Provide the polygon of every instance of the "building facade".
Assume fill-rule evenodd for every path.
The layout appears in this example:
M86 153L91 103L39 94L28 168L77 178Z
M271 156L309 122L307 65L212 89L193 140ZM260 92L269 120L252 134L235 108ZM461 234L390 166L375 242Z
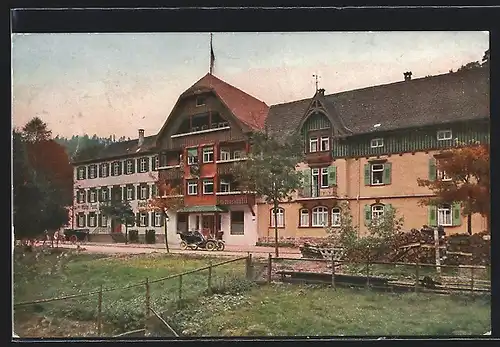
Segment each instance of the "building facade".
M465 142L472 140L489 143L489 72L485 67L412 80L409 74L401 82L326 95L323 89L318 90L312 98L270 106L210 74L206 75L181 94L158 134L145 138L142 131L137 140L111 144L96 157L75 164L75 227L88 227L97 235L110 234L111 230L123 230L124 226L113 224L99 213L99 199L108 199L114 193L130 201L137 216L136 225L130 226L143 234L150 228L162 239L164 222L172 243L180 242L177 231L197 229L221 238L231 245L252 245L260 238L273 237L274 222L272 207L262 202L253 194L241 191L233 174L235 163L245 160L250 147L249 134L265 129L272 135L281 138L291 134L300 135L304 138L305 160L298 168L304 174L303 186L294 194L291 202L281 204L277 212L279 235L283 237L322 237L326 235L325 226L338 227L341 222L341 202L348 203L355 224L365 233L369 223L394 207L405 220L404 229L420 228L424 225L444 225L446 233L460 233L466 230L465 220L457 205L433 207L421 206L420 200L433 195L427 188L418 186L417 179L447 179L446 173L435 171L440 151L455 146L456 141ZM176 188L184 206L179 211L169 211L167 220L153 211L144 211L148 199L159 194L154 183L158 178ZM473 232L486 230L486 219L473 214Z

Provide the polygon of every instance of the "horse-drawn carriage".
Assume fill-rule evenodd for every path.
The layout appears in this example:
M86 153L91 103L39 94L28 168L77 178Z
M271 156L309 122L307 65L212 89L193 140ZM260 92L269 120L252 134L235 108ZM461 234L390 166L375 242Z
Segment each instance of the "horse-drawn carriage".
M83 242L88 242L89 238L90 230L88 229L64 229L63 235L63 239L64 241L68 241L72 243ZM59 237L61 237L61 234L59 234Z

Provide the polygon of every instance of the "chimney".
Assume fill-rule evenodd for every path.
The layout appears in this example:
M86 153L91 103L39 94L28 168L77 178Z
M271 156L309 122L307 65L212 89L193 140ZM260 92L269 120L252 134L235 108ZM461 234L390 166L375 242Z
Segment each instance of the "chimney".
M138 143L138 147L141 147L143 145L144 141L144 129L139 129L138 134L139 132Z
M322 95L323 97L325 92L325 91L326 90L322 88L318 90L318 94Z
M404 75L404 80L406 81L410 81L411 79L412 72L410 70L409 72L405 72Z

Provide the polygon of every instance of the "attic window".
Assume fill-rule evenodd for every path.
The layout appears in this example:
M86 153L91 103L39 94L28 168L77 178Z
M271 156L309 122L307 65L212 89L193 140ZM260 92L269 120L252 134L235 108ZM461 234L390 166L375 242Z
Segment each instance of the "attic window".
M452 138L452 131L450 130L442 130L437 132L437 139L438 141L451 140Z
M371 148L376 148L383 147L384 143L383 142L383 138L376 138L371 140Z
M197 107L205 105L206 99L204 96L197 96L196 101L196 105Z

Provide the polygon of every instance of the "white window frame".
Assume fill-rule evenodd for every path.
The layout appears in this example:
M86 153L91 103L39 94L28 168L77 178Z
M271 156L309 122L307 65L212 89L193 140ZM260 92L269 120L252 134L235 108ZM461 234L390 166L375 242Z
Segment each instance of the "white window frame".
M108 225L108 219L107 215L103 215L105 214L101 215L101 226L103 227L107 227Z
M95 214L89 214L89 227L96 227L97 225L97 219Z
M446 172L443 170L437 169L437 176L439 180L444 181L451 181L452 179L451 177L447 176Z
M77 179L79 180L83 180L84 178L85 167L79 167L77 170Z
M322 136L320 139L320 150L323 151L328 151L330 150L329 146L330 142L330 138L327 136ZM323 145L326 144L326 146Z
M101 194L101 200L103 201L107 201L109 199L108 194L108 188L106 187L104 187L100 190Z
M89 168L89 178L91 179L96 178L97 175L96 170L97 172L96 168L96 165L90 165Z
M133 161L131 160L127 160L126 163L126 174L132 174Z
M212 147L204 147L202 151L203 153L203 163L210 163L214 162L214 148Z
M101 175L104 179L104 177L108 177L108 165L106 164L101 164Z
M189 154L187 158L188 164L188 165L192 165L198 163L198 156L189 156Z
M85 201L85 192L84 190L80 190L78 191L77 202L80 203L84 203Z
M320 187L323 188L328 188L329 186L329 177L328 179L329 174L328 167L323 167L325 168L321 168L320 179ZM325 175L326 177L326 185L323 185L323 179Z
M221 179L220 182L220 188L219 186L220 192L226 193L231 192L231 185L229 181L224 179ZM226 189L226 188L222 188L227 186L227 190L223 190Z
M206 195L214 194L214 183L213 179L204 179L202 185L203 183L203 194ZM206 189L207 186L211 186L210 185L212 186L212 192L207 192Z
M155 165L154 163L155 167L155 168L157 171L160 166L160 159L159 155L155 156L153 158Z
M312 153L317 152L318 150L318 138L316 137L313 137L309 138L309 152ZM313 151L313 144L315 145L315 149Z
M233 155L232 159L239 159L243 158L243 151L239 150L235 150L233 153Z
M90 190L90 199L89 199L91 203L93 203L97 201L97 192L94 190Z
M147 185L141 185L139 190L140 192L140 200L144 200L147 199L148 192L149 186Z
M114 176L118 176L119 174L121 163L121 162L117 161L119 162L115 162L111 165L113 165L113 172Z
M280 228L284 227L284 209L279 207L278 206L277 211L274 211L274 209L271 209L271 218L270 225L271 227L275 227L275 220L274 216L276 212L277 218L277 227Z
M77 220L77 226L80 227L84 227L85 225L85 220L86 218L84 214L79 214Z
M328 225L328 208L327 208L323 206L318 206L312 209L311 217L311 226L314 227L324 227Z
M230 151L224 150L221 149L220 152L220 160L223 161L227 161L231 159L231 155Z
M319 190L321 186L321 177L319 168L312 168L311 171L311 195L312 197L316 197L319 196ZM317 185L314 184L314 179L315 175L317 178Z
M340 227L341 225L341 212L340 208L336 207L334 207L333 209L332 207L331 222L331 226L334 227Z
M373 148L379 148L384 146L384 142L383 138L375 138L371 140L370 147Z
M147 158L140 158L139 163L139 172L142 173L147 172L148 170L147 163L148 165Z
M453 214L452 216L453 211L450 205L442 205L442 206L438 206L437 211L437 222L439 226L452 226L453 224ZM449 221L445 219L449 218Z
M371 208L372 222L378 220L379 220L379 218L384 216L385 210L385 205L381 204L375 204L371 206Z
M132 200L133 194L135 187L133 186L127 186L126 189L126 196L127 200Z
M310 225L310 214L308 209L301 209L299 213L299 226L302 227L309 227Z
M188 186L187 193L188 191L188 195L193 195L191 196L198 195L198 182L196 181L188 181L187 186Z
M147 223L146 224L148 217L148 213L142 212L139 215L139 226L141 227L145 227Z
M161 223L162 213L157 211L155 212L154 213L154 226L156 227L160 227L161 225Z
M453 137L452 130L448 129L446 130L441 130L437 131L437 140L440 141L451 140Z
M385 170L384 164L371 164L370 167L370 181L371 185L381 185L385 184L383 182L384 168ZM382 177L380 182L375 182L374 177L374 173L377 172L382 172ZM381 168L376 168L375 170L375 167L380 167L381 165Z

